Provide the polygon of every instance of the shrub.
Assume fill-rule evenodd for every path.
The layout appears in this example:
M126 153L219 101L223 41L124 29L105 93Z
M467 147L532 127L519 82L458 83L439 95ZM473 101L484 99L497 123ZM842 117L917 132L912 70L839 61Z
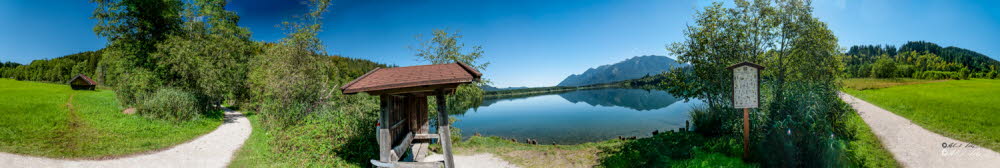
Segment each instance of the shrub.
M915 76L915 78L924 79L936 80L943 79L962 79L962 75L961 74L957 72L937 71L923 71L925 72L920 72L919 75Z
M192 94L184 91L171 88L160 88L153 95L144 101L138 109L137 113L145 117L175 121L186 121L198 118L202 109L198 102L198 99Z
M964 68L960 69L958 73L960 74L960 79L964 80L968 80L970 77L970 72L971 74L970 69L962 67Z
M914 66L912 65L898 65L896 68L895 74L894 77L912 77L912 76L915 72L916 71Z
M871 77L880 78L889 78L893 77L897 73L896 70L897 67L895 63L892 59L887 56L881 56L872 66Z
M669 167L670 163L680 160L690 159L695 148L702 145L706 142L705 138L697 134L688 132L665 132L649 138L645 138L627 141L619 147L615 147L604 149L599 155L603 157L600 159L601 167Z

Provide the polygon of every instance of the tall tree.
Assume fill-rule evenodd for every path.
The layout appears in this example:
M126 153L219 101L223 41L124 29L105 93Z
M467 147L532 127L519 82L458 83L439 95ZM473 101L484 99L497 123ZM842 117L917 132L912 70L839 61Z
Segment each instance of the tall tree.
M326 64L327 60L321 42L317 35L321 28L321 15L327 11L330 4L329 0L311 0L309 13L301 17L299 21L293 22L283 22L287 34L277 44L266 46L262 53L255 55L251 61L251 67L248 78L252 101L258 104L251 104L266 118L265 126L276 127L282 127L295 124L303 117L325 107L336 90L331 84L328 74L333 70Z
M842 67L836 38L826 25L811 15L812 9L808 0L761 0L755 1L735 0L735 7L727 8L717 2L695 15L695 24L685 29L686 40L669 45L667 49L681 61L693 65L690 71L672 71L670 76L676 78L667 83L681 87L667 89L672 93L682 96L699 98L707 102L710 113L714 113L718 129L698 129L707 134L735 135L743 130L732 125L740 125L739 112L731 107L732 88L732 74L724 68L743 61L756 62L768 68L761 73L761 107L752 113L752 151L769 151L774 153L756 155L755 159L770 167L797 167L827 164L832 149L827 148L833 123L827 120L841 113L838 105L836 80ZM797 134L782 134L793 129Z
M207 99L207 101L217 103L224 100L233 100L240 96L244 95L247 64L250 56L256 53L257 47L250 39L250 33L246 28L238 26L239 17L234 12L225 10L226 0L196 0L191 4L187 4L183 13L185 19L181 33L172 34L163 42L157 45L157 52L151 57L159 61L155 70L161 79L175 79L165 85L185 89Z
M102 78L106 85L114 86L120 101L127 105L132 105L145 94L152 92L160 81L154 79L155 75L152 71L156 65L155 61L150 59L149 55L156 51L156 44L166 39L168 35L175 33L181 28L182 21L180 13L183 3L179 0L90 0L98 6L93 13L92 19L99 21L94 28L95 33L108 39L109 43L104 54L101 64L102 74L96 75L100 81Z
M463 36L457 32L449 32L445 30L437 29L431 33L432 38L424 39L419 48L415 49L418 60L430 62L432 64L444 64L458 62L464 63L482 72L489 64L489 62L483 62L481 59L484 53L482 46L473 46L466 50L465 44L460 41ZM448 112L451 114L461 114L468 109L477 107L482 101L484 92L480 87L488 84L489 80L483 79L470 84L462 85L458 87L455 94L448 96Z

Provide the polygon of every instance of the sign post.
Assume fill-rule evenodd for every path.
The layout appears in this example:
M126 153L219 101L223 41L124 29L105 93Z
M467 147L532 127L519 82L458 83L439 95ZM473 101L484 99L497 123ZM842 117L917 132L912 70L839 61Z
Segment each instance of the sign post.
M750 62L741 62L727 67L727 69L731 70L733 75L733 98L732 96L733 107L738 109L743 108L743 158L747 159L749 155L749 108L757 108L759 104L759 95L760 71L764 69L764 67Z

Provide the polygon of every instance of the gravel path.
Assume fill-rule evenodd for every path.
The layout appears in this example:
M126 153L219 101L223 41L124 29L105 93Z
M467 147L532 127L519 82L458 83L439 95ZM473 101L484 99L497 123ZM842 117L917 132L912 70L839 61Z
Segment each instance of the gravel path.
M963 168L986 167L1000 167L1000 153L964 142L945 137L927 130L902 117L845 93L839 93L840 98L853 107L870 127L884 145L904 167L952 167Z
M465 155L453 155L455 163L455 168L518 168L518 166L514 165L491 154L487 153L482 153L469 156ZM423 162L431 162L440 161L444 160L444 156L439 154L434 154L424 158Z
M0 167L96 167L105 168L128 167L143 167L147 168L154 167L226 167L236 151L240 149L246 139L250 136L252 129L250 122L239 112L226 109L225 114L225 122L212 132L186 143L175 146L169 149L153 153L110 160L66 160L18 155L6 153L0 153Z

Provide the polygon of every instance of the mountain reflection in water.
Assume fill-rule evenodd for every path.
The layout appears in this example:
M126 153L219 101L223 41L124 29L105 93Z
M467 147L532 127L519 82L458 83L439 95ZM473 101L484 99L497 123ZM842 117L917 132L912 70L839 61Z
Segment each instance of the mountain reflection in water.
M612 139L622 136L649 137L653 130L675 130L684 126L686 120L690 118L688 113L692 107L702 104L701 100L693 99L686 102L663 91L655 90L613 88L582 90L552 94L502 98L485 100L478 108L469 110L462 114L451 115L459 119L454 126L462 130L462 135L466 137L479 133L485 136L498 136L506 138L517 138L521 143L526 138L536 139L542 144L574 144Z

